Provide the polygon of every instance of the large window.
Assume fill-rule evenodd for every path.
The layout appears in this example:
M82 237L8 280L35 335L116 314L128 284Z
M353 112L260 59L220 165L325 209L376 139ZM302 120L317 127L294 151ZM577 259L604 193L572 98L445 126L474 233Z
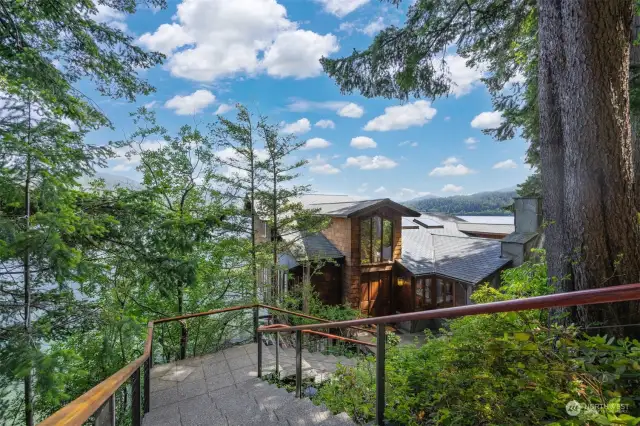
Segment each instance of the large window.
M360 246L361 252L361 264L378 263L384 261L389 261L393 260L393 225L391 220L378 216L375 216L361 220Z

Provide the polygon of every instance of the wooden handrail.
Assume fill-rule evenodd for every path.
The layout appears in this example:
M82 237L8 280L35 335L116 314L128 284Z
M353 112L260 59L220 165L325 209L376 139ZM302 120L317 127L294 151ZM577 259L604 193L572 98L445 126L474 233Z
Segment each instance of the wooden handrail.
M146 341L145 341L143 354L139 357L65 406L43 421L38 425L43 426L63 425L68 426L81 426L115 393L150 356L152 347L154 325L157 324L222 313L255 308L259 307L322 322L331 322L328 320L305 314L294 312L263 304L249 304L172 317L157 319L149 322ZM353 327L363 331L371 332L363 328Z
M81 426L117 391L150 356L152 345L154 324L185 319L201 316L240 310L257 307L257 304L252 304L214 310L205 312L155 320L148 323L147 337L144 346L144 350L142 355L76 399L59 410L39 424L41 426L51 426L55 425L74 426Z
M282 327L279 331L287 331L308 330L322 328L342 328L366 325L371 325L420 320L451 318L473 315L509 312L540 309L576 306L640 300L640 283L585 290L520 299L439 309L377 317L318 324Z
M371 332L358 326L420 320L449 318L472 315L586 305L640 300L640 283L605 288L562 293L529 298L416 312L371 318L334 322L311 316L288 311L267 305L259 304L245 305L155 320L148 323L147 337L142 355L40 423L41 426L63 425L68 426L81 426L116 392L149 357L151 352L154 324L258 307L269 309L320 321L323 323L297 326L288 326L278 327L278 332L299 330L308 332L321 328L356 328ZM260 327L257 331L267 332L268 328Z

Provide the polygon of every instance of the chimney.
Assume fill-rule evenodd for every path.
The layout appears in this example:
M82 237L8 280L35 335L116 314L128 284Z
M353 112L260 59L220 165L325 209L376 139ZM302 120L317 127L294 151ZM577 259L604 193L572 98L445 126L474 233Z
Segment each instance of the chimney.
M542 203L540 198L530 197L523 197L521 198L514 198L514 214L515 232L514 232L501 240L501 256L511 258L514 266L519 266L529 258L532 248L537 246L539 240L540 230L542 223Z
M523 197L521 198L514 198L515 232L518 233L537 233L542 223L542 204L540 198L530 197Z

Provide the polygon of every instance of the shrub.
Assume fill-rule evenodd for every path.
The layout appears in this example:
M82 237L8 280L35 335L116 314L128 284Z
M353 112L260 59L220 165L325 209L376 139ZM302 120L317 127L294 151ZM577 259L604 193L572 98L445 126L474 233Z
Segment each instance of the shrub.
M429 332L424 345L419 348L413 345L392 347L386 352L386 399L385 418L394 424L412 425L429 424L456 425L501 425L544 424L567 425L598 424L640 424L639 410L635 403L640 397L640 344L637 340L587 335L573 326L549 325L546 310L471 316L448 321L437 337ZM362 424L374 417L375 361L368 358L353 368L341 368L331 381L321 389L317 398L335 412L345 411ZM482 287L473 294L474 301L480 303L549 293L542 260L509 270L503 277L505 284L499 291L487 286ZM565 408L572 400L584 405L577 416L570 416Z

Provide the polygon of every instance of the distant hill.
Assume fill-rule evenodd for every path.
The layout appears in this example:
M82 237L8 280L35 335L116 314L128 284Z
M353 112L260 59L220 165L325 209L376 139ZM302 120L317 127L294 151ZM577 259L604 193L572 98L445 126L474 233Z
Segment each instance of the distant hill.
M426 200L437 198L441 198L439 196L432 194L428 194L423 196L418 197L405 201L405 205L407 203L413 203L421 201Z
M515 190L495 191L482 192L470 195L459 195L447 197L439 197L431 198L423 197L402 203L409 207L422 212L437 212L455 215L511 215L512 213L503 209L507 206L511 205L516 194Z

